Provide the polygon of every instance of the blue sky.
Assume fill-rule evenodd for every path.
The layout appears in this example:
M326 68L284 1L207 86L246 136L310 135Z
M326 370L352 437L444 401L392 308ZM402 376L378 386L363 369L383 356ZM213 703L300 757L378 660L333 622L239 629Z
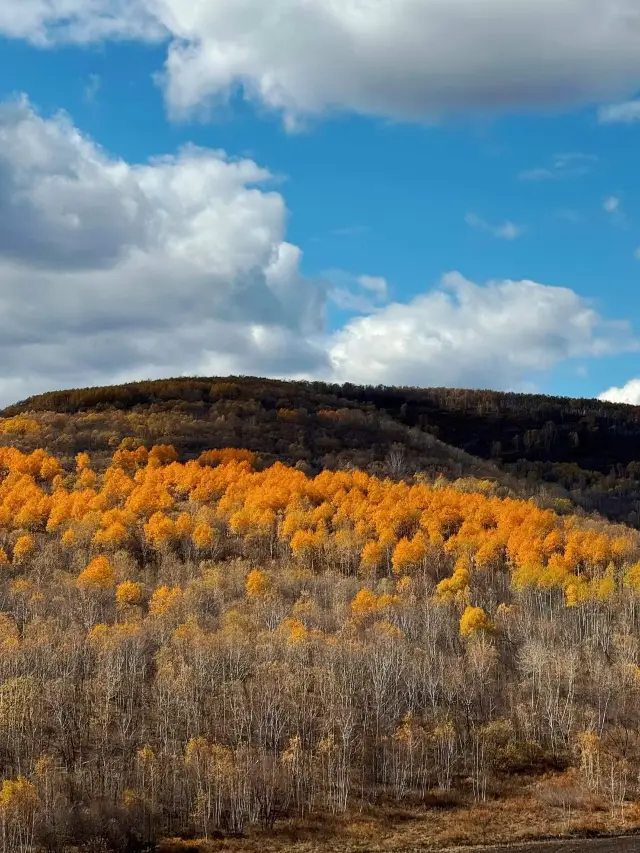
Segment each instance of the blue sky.
M5 145L0 171L11 191L0 195L0 292L14 340L12 354L0 348L2 402L47 388L180 373L263 373L371 382L497 387L594 397L618 385L608 396L640 403L636 384L640 343L638 153L640 122L633 97L640 87L640 45L629 42L628 28L609 20L610 41L574 43L576 3L537 4L529 65L517 52L489 70L486 60L426 68L404 29L376 43L388 76L382 81L353 36L351 53L341 54L341 29L306 35L296 0L278 1L282 16L263 37L255 0L244 0L242 26L230 10L225 47L252 49L222 74L216 34L200 58L183 53L166 66L169 44L191 44L208 23L188 20L186 0L170 0L176 21L158 35L148 21L145 0L136 0L141 22L131 23L116 0L103 0L97 23L94 5L75 0L74 18L50 9L20 23L0 21ZM228 179L216 171L192 205L187 196L192 167L169 171L148 158L178 154L190 145L247 160L274 176L266 181ZM501 19L490 15L500 0L477 0L488 14L469 28L467 49L482 50L519 30L526 39L535 18L511 16L501 34ZM146 236L131 240L113 225L134 185L149 205L145 220L139 209L130 231ZM537 59L559 37L556 10L565 5L566 62L541 73ZM437 0L401 0L409 30L429 27ZM265 269L282 241L302 252L276 286ZM266 36L277 37L279 26L286 35L286 62L279 66ZM468 22L469 2L451 0L460 17L442 30L457 47L453 24ZM55 323L41 305L62 295L65 312ZM38 188L53 177L59 189L43 198ZM122 298L137 305L130 315L111 306ZM616 4L594 2L604 17ZM18 221L30 222L29 230L14 236ZM136 164L148 170L140 184ZM390 2L376 0L380 15ZM129 177L115 176L119 162ZM81 149L76 130L91 149ZM157 245L147 235L163 233Z

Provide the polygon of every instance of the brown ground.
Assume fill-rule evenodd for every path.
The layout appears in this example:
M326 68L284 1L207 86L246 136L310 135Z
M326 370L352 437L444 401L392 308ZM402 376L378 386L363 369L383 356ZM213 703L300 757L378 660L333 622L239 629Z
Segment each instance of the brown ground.
M303 822L279 821L271 832L252 831L242 838L222 838L206 841L166 841L160 848L161 853L434 853L438 851L473 853L640 853L640 804L626 802L623 814L617 809L613 812L606 800L558 783L554 777L523 784L518 791L502 790L500 795L481 804L450 796L434 798L427 806L396 804L377 805L342 818L320 817Z
M624 837L608 839L568 840L502 847L464 848L465 853L502 853L640 853L640 836L637 837Z

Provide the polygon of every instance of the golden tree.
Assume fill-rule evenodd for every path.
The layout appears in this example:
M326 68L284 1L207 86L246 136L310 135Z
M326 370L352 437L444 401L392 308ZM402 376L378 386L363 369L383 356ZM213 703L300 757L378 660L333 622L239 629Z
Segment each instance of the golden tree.
M104 590L111 589L115 583L115 573L113 567L107 556L101 555L93 558L86 568L81 572L76 581L78 588L84 591Z

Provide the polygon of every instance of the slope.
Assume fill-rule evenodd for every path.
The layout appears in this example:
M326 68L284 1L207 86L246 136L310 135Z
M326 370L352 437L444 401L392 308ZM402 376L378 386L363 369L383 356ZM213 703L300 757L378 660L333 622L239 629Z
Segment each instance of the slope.
M86 449L105 455L124 435L174 444L185 458L191 458L207 447L244 446L262 453L267 463L276 459L313 471L352 465L371 471L398 473L420 470L432 475L490 477L524 495L551 489L553 497L569 496L577 506L637 526L640 521L640 464L637 446L640 439L640 408L592 400L453 389L396 388L281 381L247 377L223 378L179 378L106 387L53 392L28 399L5 410L6 417L32 412L45 433L38 440L61 457Z

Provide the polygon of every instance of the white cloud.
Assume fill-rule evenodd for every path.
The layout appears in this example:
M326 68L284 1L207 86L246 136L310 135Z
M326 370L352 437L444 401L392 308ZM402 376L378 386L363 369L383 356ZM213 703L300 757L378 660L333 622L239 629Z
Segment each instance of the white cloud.
M603 200L603 209L608 216L611 223L616 226L622 228L627 228L627 219L624 211L622 207L622 201L618 196L610 195Z
M621 387L611 387L599 395L598 399L604 401L615 403L625 403L633 405L640 405L640 379L632 379Z
M21 376L23 386L30 389L93 383L115 377L190 372L225 371L291 374L328 370L327 354L316 341L323 329L327 285L300 274L301 251L284 239L286 209L282 195L268 190L269 173L250 160L232 160L220 152L187 147L176 156L159 158L146 165L134 166L110 157L62 116L44 121L24 100L0 106L0 399L8 403Z
M102 81L100 75L93 73L89 75L89 77L84 89L84 98L87 103L94 103L102 85Z
M301 275L301 250L285 240L286 207L282 196L269 187L270 173L249 159L233 160L221 152L188 147L173 157L161 157L139 166L110 157L63 116L43 120L24 100L0 106L0 405L48 389L172 375L236 373L378 382L525 388L541 373L570 358L604 355L637 347L627 324L606 321L573 291L529 282L498 281L480 287L456 273L447 275L440 286L403 304L389 303L387 279L369 274L334 273L316 279ZM338 331L328 333L325 318L329 299L355 315Z
M323 272L323 279L331 283L331 287L328 293L328 298L342 310L362 314L368 314L387 301L389 294L389 287L386 278L364 274L355 276L345 270L333 269Z
M614 213L619 211L620 205L620 199L615 196L608 196L603 202L603 209L608 213Z
M242 87L245 96L282 113L292 128L306 117L341 110L400 119L431 119L451 110L494 110L587 103L629 95L640 83L640 10L636 0L368 0L185 0L4 0L0 6L0 32L44 45L72 41L82 43L109 38L167 39L169 43L165 72L165 89L170 109L177 115L224 101L235 90Z
M517 225L508 220L500 225L492 225L473 213L470 213L465 216L465 222L471 227L487 232L500 239L513 240L521 236L526 229L522 226Z
M359 285L366 290L370 292L377 298L382 299L386 299L388 295L388 284L385 278L367 275L361 275L356 279Z
M602 356L626 350L637 350L639 345L626 322L607 321L572 290L544 285L530 281L493 281L481 287L455 272L446 275L438 288L416 297L407 304L393 303L368 316L354 319L335 335L330 349L337 379L369 383L506 388L521 389L534 375L548 371L567 359Z
M564 154L556 154L552 159L551 165L547 167L538 167L521 171L518 175L519 180L530 182L537 182L555 180L564 180L581 177L589 173L598 159L596 156L579 152Z
M598 111L598 119L601 124L612 124L616 123L631 124L640 121L640 99L626 101L621 103L608 105L600 107Z
M107 39L125 39L159 40L170 35L153 8L155 0L4 0L0 5L0 33L9 37L26 39L39 46L48 46L63 43L89 43Z

